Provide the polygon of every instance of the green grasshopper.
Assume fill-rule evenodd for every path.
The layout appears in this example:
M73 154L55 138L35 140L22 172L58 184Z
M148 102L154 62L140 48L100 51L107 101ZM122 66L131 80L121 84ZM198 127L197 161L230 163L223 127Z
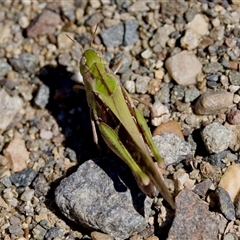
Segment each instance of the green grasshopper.
M114 73L110 70L105 59L98 53L91 49L84 51L80 63L80 71L83 78L87 97L87 101L90 108L94 140L97 145L98 141L96 132L95 123L97 124L103 138L110 149L123 160L130 168L141 190L150 197L155 197L155 186L163 197L170 205L174 210L174 201L164 182L163 177L157 169L150 154L149 148L160 167L165 167L165 162L161 157L152 139L151 133L144 118L138 109L134 106L130 96L121 84Z

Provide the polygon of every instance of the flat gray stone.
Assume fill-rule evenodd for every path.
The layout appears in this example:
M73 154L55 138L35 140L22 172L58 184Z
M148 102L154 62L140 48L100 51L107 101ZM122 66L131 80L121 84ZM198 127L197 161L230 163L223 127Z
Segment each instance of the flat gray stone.
M235 221L236 219L234 205L232 201L231 200L230 196L226 190L221 187L219 187L216 189L217 197L218 195L219 205L220 209L224 216L230 221Z
M17 55L13 57L9 60L12 66L16 71L21 73L22 72L27 71L25 72L33 73L37 72L38 68L39 59L38 56L31 54L27 53L23 53L19 55Z
M133 44L138 41L139 38L137 28L138 30L138 21L134 20L135 19L131 19L120 23L105 30L101 31L101 36L105 46L108 47L113 47L121 45L128 46Z
M124 25L123 23L119 23L119 24L109 28L101 32L101 36L103 40L105 46L108 47L113 47L121 45L123 43Z

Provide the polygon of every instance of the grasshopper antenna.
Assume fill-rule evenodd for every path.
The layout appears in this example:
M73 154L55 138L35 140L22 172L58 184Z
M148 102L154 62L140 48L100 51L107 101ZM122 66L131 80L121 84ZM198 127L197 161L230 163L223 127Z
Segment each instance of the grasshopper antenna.
M92 46L94 38L95 38L98 27L98 24L97 24L95 29L94 32L93 36L90 46L91 50L92 48Z
M73 42L77 44L80 48L83 54L84 51L82 47L79 43L80 42L78 42L70 37L68 34L65 35Z

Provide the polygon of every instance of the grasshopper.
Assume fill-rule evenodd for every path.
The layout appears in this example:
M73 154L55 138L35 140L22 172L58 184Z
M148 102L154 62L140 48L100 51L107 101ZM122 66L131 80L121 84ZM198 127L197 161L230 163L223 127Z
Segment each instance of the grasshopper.
M90 108L92 129L95 143L97 144L98 140L95 126L95 122L98 127L104 140L110 149L123 160L130 168L141 190L150 197L155 197L155 189L156 187L163 197L170 205L174 210L174 201L164 182L163 177L156 167L154 162L150 154L151 151L157 163L161 167L165 167L165 163L158 151L152 139L151 133L144 118L138 109L134 105L130 96L122 85L113 71L109 69L105 58L91 48L83 52L80 62L80 71L83 78L88 104Z

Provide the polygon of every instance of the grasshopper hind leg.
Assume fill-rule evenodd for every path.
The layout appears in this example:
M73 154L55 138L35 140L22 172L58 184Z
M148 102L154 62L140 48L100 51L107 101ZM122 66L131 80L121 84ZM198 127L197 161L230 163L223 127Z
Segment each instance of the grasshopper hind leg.
M114 153L119 157L124 160L124 162L128 165L132 172L137 182L139 187L142 191L144 193L150 197L154 197L156 191L155 187L152 183L148 176L141 170L137 164L119 138L117 134L113 128L102 122L98 124L99 128L105 141L110 149L115 149Z

